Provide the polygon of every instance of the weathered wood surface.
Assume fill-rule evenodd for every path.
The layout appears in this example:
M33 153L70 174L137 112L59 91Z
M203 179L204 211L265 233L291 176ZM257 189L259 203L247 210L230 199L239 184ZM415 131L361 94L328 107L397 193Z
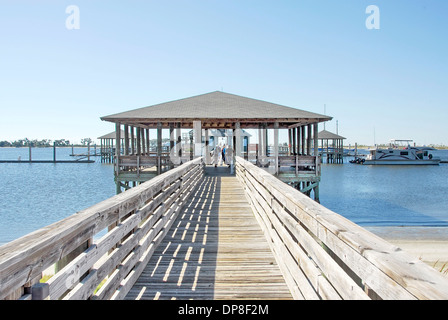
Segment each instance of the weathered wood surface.
M281 166L293 166L297 165L300 166L312 166L316 165L316 156L310 156L298 155L294 156L283 156L279 157L279 162Z
M53 299L65 298L70 299L105 299L116 296L124 296L130 282L135 278L169 229L176 216L184 206L190 193L201 180L203 173L202 157L160 175L147 182L77 213L67 218L0 247L0 299L33 299L33 289L36 296ZM87 245L87 250L74 257L44 285L33 286L41 277L44 270L62 259L81 246ZM93 241L94 235L106 228L110 231L97 241ZM93 293L103 279L107 280L97 293Z
M299 299L431 299L448 299L448 280L435 270L416 258L312 200L264 171L241 158L237 157L236 172L245 189L247 195L272 249L275 253L294 298Z
M119 162L120 166L132 167L145 166L156 166L158 161L158 157L156 156L138 155L120 155ZM168 156L163 156L162 155L161 160L165 165L165 163L169 163L170 157Z
M290 293L272 253L248 203L241 185L234 176L213 175L214 172L229 169L210 167L206 169L210 174L205 176L196 192L191 195L188 206L177 219L170 232L157 249L142 274L125 299L292 299Z

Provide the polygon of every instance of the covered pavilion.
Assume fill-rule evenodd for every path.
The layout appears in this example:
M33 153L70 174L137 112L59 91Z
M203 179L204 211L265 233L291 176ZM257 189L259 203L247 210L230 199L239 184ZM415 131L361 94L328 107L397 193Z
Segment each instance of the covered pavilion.
M332 117L264 101L218 91L213 92L101 117L101 120L116 123L116 163L115 177L117 184L117 192L121 192L121 187L127 187L127 181L145 181L157 174L196 157L204 156L206 164L210 164L209 129L229 129L233 131L231 148L234 156L242 156L242 129L258 129L258 143L256 156L249 160L263 167L283 181L293 185L304 193L314 190L315 199L318 200L318 186L320 179L320 164L317 145L318 145L318 123L331 120ZM279 155L279 131L283 129L288 130L289 150L287 155ZM170 136L170 152L162 152L162 129L168 129ZM150 154L149 129L157 129L157 144L154 154ZM181 129L193 129L193 141L182 141ZM128 145L130 135L137 137L135 147L131 149ZM268 129L273 131L273 142L268 141ZM233 170L234 160L230 162L230 170ZM268 153L270 143L273 152ZM122 140L126 146L121 149Z
M324 155L325 155L328 163L343 163L343 140L347 138L331 132L325 130L318 132L318 137L320 148L320 155L322 155L322 160Z

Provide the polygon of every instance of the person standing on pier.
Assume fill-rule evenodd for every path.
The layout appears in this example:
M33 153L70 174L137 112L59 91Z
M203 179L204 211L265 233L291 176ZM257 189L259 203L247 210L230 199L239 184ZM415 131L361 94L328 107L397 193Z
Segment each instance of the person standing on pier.
M222 162L224 166L226 162L225 154L226 152L226 145L224 145L222 149Z
M215 149L213 151L213 162L215 167L217 167L218 163L219 163L220 157L222 150L221 152L221 147L218 145L216 145Z

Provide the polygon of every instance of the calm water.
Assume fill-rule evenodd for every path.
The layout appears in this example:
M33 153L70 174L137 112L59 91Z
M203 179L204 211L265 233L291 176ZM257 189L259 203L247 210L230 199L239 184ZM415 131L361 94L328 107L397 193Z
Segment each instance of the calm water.
M439 239L448 240L448 164L443 163L438 166L423 166L363 165L351 164L347 162L339 165L331 164L323 164L320 188L320 196L321 204L375 233L384 237L394 237ZM431 152L443 160L448 161L448 150L440 150Z
M394 232L403 226L425 229L427 233L448 238L448 163L437 166L372 166L351 164L347 162L341 165L323 164L320 191L321 204L372 231L386 232ZM0 164L0 245L62 219L94 204L115 195L115 186L113 176L113 166L109 164L100 164L98 156L95 164ZM28 148L0 148L0 160L12 159L16 161L20 155L23 160L28 160ZM36 149L32 150L32 158L36 160L53 160L53 148ZM70 160L71 148L57 148L57 160ZM448 160L448 150L436 151L442 159ZM75 148L74 153L86 152L86 148ZM407 232L414 232L416 228L406 228Z
M26 164L10 164L0 163L0 244L6 243L33 231L62 219L94 204L115 195L115 185L112 165L98 163L100 157L94 157L97 163L67 164L40 163ZM17 160L20 155L23 160L28 160L28 148L0 148L0 160ZM32 152L32 158L36 160L53 160L53 148L34 148ZM57 148L56 159L61 160L74 160L71 156L71 148ZM87 148L74 148L75 154L86 152Z

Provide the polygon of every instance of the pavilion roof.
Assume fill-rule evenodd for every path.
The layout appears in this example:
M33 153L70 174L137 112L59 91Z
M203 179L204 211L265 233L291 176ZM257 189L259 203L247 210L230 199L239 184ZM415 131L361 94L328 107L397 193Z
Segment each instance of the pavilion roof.
M346 138L328 131L327 130L323 130L318 133L318 139L346 139Z
M96 139L116 139L116 131L112 131L114 132L111 132L102 136L101 136ZM124 132L122 129L121 131L121 135L123 138L124 134Z
M180 122L183 127L191 127L194 120L201 120L203 128L234 128L236 122L240 122L241 128L257 128L260 123L267 123L267 127L272 127L274 122L279 122L281 128L319 122L328 121L332 119L332 117L286 106L264 101L218 91L213 92L145 107L102 117L100 118L105 121L151 128L156 127L158 122L162 122L163 126L167 127L169 123Z

